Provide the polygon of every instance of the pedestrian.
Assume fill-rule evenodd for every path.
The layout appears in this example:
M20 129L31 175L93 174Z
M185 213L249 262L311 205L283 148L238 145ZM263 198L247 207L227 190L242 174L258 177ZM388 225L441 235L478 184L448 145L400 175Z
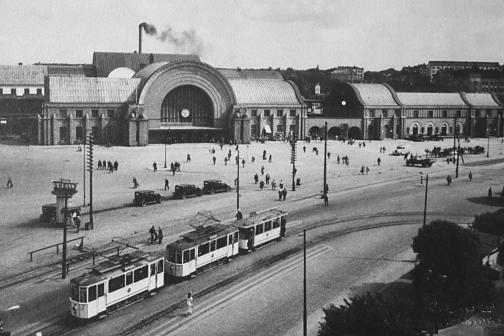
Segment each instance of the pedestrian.
M337 159L337 164L340 164L340 157L338 154Z
M190 162L191 161L191 157L189 153L188 152L186 159L186 163Z
M162 229L159 226L158 229L158 243L160 244L162 243L163 235Z
M152 167L153 165L153 171L156 172L157 170L157 163L155 162L154 161Z
M450 183L451 185L452 179L451 175L448 175L446 179L447 179L447 183L449 187Z
M265 175L264 174L265 169L263 165L261 168L261 175Z
M137 177L133 177L133 183L134 187L132 188L138 188L140 186L136 178Z
M366 166L366 174L367 176L370 170L368 166Z
M227 166L227 162L228 160L226 155L224 158L225 165Z
M257 184L259 180L257 172L256 174L255 172L254 179L255 184Z
M101 170L102 166L102 163L99 159L98 164L98 165L97 169L100 170Z
M471 183L472 179L472 173L470 170L469 174L468 178L469 176L469 180Z
M158 238L156 237L157 235L156 230L153 224L149 231L150 235L150 242L151 244L155 242L154 241Z
M327 183L324 188L324 194L327 194L329 190L329 187Z
M187 315L191 315L193 312L193 297L191 292L188 292L186 299L187 311Z
M169 180L165 178L164 189L165 190L169 190Z
M256 157L252 156L251 161L253 164L255 162L255 158Z
M263 150L263 160L266 160L266 156L267 154L266 150Z
M242 159L242 168L244 168L245 164L246 160L245 162L245 159Z
M493 196L492 189L493 188L489 187L488 192L488 199L491 200Z
M279 184L279 188L282 189L283 189L284 186L283 181L282 179Z
M214 166L216 162L216 158L214 155L212 159L213 160L213 164Z
M377 160L378 167L379 165L380 167L381 160L380 156Z
M112 162L109 167L109 174L112 173L113 173L114 169Z
M77 233L79 233L80 228L81 224L81 220L79 214L78 215L75 211L74 213L74 225L75 225L77 229Z
M172 163L171 168L172 172L172 176L175 176L176 168L175 164Z
M272 190L275 191L276 189L276 182L274 178L271 183Z
M280 188L278 191L279 199L281 202L283 194L283 189Z
M323 196L324 200L324 205L327 206L328 206L328 197L326 193L325 192Z
M243 218L242 211L241 213L240 209L237 209L236 215L235 215L237 220L241 220Z
M365 167L363 166L362 165L360 172L362 175L363 175L365 171Z
M13 183L10 177L8 177L8 180L6 185L8 189L14 188L13 187Z
M270 153L269 158L269 163L273 162L272 161L272 156Z
M327 152L327 159L330 159L331 153L329 152Z
M260 181L259 186L260 186L260 190L262 191L264 187L265 184L264 181Z
M284 188L282 192L283 197L283 201L287 200L286 199L287 193L287 188Z
M303 146L303 152L306 153L306 146Z
M114 163L114 170L117 171L118 169L119 164L118 163L116 160Z
M270 185L269 184L270 180L270 176L268 172L265 177L266 184Z

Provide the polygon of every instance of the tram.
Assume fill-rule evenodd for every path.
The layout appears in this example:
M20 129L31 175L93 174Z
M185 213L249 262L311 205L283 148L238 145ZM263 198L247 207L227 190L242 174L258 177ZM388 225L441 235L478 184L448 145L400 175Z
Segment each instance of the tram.
M153 291L164 286L164 256L161 254L152 254L138 251L132 253L114 256L92 268L91 271L78 277L71 279L70 284L70 311L72 316L81 319L89 319L129 299L137 296L141 294Z
M249 217L237 220L235 224L239 231L239 252L247 252L274 240L280 241L286 234L286 216L288 213L284 211L276 209L272 209L262 212L259 214L252 212Z
M195 227L195 230L184 235L176 242L167 245L165 258L166 260L166 275L177 278L181 278L189 276L201 269L211 265L228 259L238 254L238 230L236 227L218 223L212 225Z

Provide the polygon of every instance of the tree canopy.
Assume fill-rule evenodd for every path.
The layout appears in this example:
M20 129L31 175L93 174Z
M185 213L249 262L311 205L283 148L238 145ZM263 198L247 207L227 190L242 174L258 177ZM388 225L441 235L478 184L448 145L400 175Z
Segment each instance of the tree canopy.
M477 230L481 232L489 234L496 235L498 239L498 244L500 243L500 239L504 234L504 209L500 209L494 212L486 212L482 214L476 216L472 226Z

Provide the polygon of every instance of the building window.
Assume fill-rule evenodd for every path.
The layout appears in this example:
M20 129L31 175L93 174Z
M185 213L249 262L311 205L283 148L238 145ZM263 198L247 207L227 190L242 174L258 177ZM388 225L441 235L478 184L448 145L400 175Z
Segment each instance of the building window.
M82 118L83 116L83 110L76 110L76 118Z
M447 112L448 111L444 110L442 112L442 117L445 118L447 117Z
M449 131L450 129L450 133L453 133L453 126L450 126Z
M419 112L420 111L417 110L413 111L413 116L414 118L418 118L419 116Z
M11 94L14 95L16 95L16 89L14 88L11 89Z
M97 109L93 110L92 111L92 117L93 117L97 118L99 115L99 110L95 110Z
M277 110L276 114L278 118L279 117L282 117L283 115L283 110Z
M424 134L425 132L425 127L421 127L421 134Z
M24 90L24 94L27 95L29 95L30 94L29 89L30 88L25 88Z
M296 115L296 110L290 110L290 115L289 113L290 117L295 117Z
M439 134L439 128L437 125L435 128L435 134Z
M383 110L382 111L383 118L388 118L388 110L385 109Z
M270 110L264 110L264 115L265 117L269 117L270 115Z
M67 128L65 127L60 127L59 130L59 140L65 142L66 142L66 138Z
M409 134L410 133L410 129L408 126L406 129L406 134Z
M400 117L400 110L398 109L396 110L395 111L395 115L396 117Z
M251 111L251 116L253 117L257 117L257 111L258 110L254 109L252 110Z
M109 109L108 111L107 109L107 117L112 118L114 117L114 110Z
M428 117L431 118L433 117L433 111L431 110L429 111L428 112Z
M67 116L67 110L65 109L59 109L59 114L60 118L66 118Z
M93 136L95 139L96 142L98 135L98 127L94 126L95 127L92 127L91 131Z
M375 110L374 109L370 109L369 112L369 117L373 117L374 119L375 115Z
M277 132L282 133L283 133L284 129L283 125L277 125Z
M76 140L83 140L83 127L76 127Z
M458 110L456 112L456 117L461 117L461 112L462 111Z
M478 108L476 111L475 109L475 117L480 117L481 116L481 112Z
M251 131L251 136L256 137L257 135L257 125L255 124L251 124L251 129L250 133Z
M37 95L42 95L42 89L40 88L38 88L36 92L37 92Z

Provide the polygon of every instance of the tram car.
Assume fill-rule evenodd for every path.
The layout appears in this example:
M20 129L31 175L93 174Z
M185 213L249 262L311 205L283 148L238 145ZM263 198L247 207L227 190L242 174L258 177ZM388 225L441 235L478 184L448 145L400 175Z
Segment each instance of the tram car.
M81 319L89 319L129 299L144 293L150 292L164 286L164 256L161 254L153 254L137 251L131 253L113 256L95 266L87 273L70 280L70 311L72 316Z
M249 217L237 220L235 224L239 231L239 252L247 252L255 249L258 247L274 240L280 241L286 234L286 216L288 213L284 211L276 209L271 209L258 214L254 212L251 213Z
M181 278L189 276L201 269L226 260L238 254L238 230L236 227L219 223L206 226L198 226L192 231L184 235L176 242L167 245L165 258L167 275L176 278Z

